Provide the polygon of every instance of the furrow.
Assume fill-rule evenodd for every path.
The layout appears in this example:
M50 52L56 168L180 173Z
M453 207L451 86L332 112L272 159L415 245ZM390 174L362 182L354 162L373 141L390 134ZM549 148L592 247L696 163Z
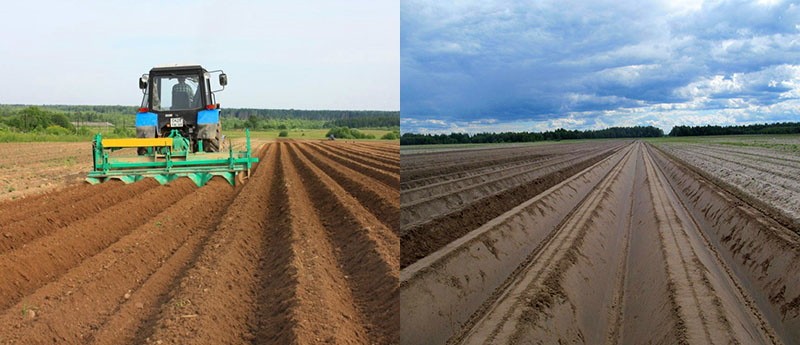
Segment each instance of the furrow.
M163 188L156 188L142 194L140 198L128 200L108 208L95 216L75 223L53 234L34 240L24 247L0 255L0 308L7 308L38 288L55 280L71 268L90 257L95 255L153 217L197 188L190 179L181 179Z
M524 188L560 171L570 170L571 167L592 165L596 158L610 154L610 150L592 153L575 157L566 157L560 158L541 167L530 171L521 171L505 176L498 176L477 184L461 186L456 189L442 192L441 194L402 203L401 216L402 221L401 234L408 233L411 229L448 214L457 212L467 208L471 205L491 198L496 195L500 195L516 188ZM401 199L406 199L401 192ZM524 200L533 196L529 195Z
M399 161L378 156L371 156L367 152L356 150L344 145L325 145L321 143L308 143L318 147L319 147L342 157L379 170L389 172L396 172L399 168Z
M526 177L530 175L536 176L537 171L542 171L562 163L580 159L581 157L556 157L543 161L538 161L485 172L476 176L469 176L430 184L417 188L403 190L401 194L401 201L404 207L415 207L416 205L423 204L450 194L467 192L472 188L476 188L501 181L507 179L512 179L518 176Z
M457 223L468 215L462 214L429 228L434 231L465 231L453 238L444 238L439 246L413 260L400 272L400 344L527 344L531 343L644 344L794 344L798 338L800 311L800 236L768 215L740 200L734 189L710 180L680 161L638 141L526 200L510 202L506 212L481 224ZM406 246L415 251L431 242L402 239L401 259L406 260ZM747 167L747 174L763 174L759 169ZM482 209L494 206L493 199L481 203Z
M444 215L425 223L404 230L407 219L403 217L403 211L406 206L401 204L401 267L407 266L425 256L443 247L448 243L479 227L487 222L553 186L611 155L612 151L606 151L580 161L572 161L570 165L564 167L560 170L554 170L537 178L518 185L514 188L510 188L459 209L453 210Z
M450 339L461 339L497 299L500 291L504 291L536 253L540 251L575 207L590 194L631 149L627 148L597 162L581 171L559 179L559 183L527 200L518 203L508 211L478 227L469 227L472 231L407 267L401 271L401 344L427 343L440 345Z
M392 188L399 188L400 182L400 175L397 170L397 168L387 168L383 170L367 165L340 155L328 149L328 148L316 145L311 145L311 147L321 154L343 165L360 172L382 182Z
M109 192L116 188L121 187L124 183L116 181L93 186L87 183L83 183L58 190L43 193L15 200L0 202L0 224L7 224L13 222L27 219L31 217L36 217L40 214L49 210L66 208L78 200L81 200L90 195L105 193Z
M765 159L767 158L777 163L784 164L788 166L796 168L800 167L800 159L795 156L780 153L775 151L756 148L744 148L742 147L736 148L721 146L714 146L704 145L704 147L721 151L727 153L733 153L755 157L761 159ZM795 164L789 164L789 162L793 163Z
M790 155L781 156L760 151L751 152L743 149L741 150L733 150L719 146L704 146L705 149L709 151L716 152L722 155L737 157L750 161L760 162L764 162L795 170L800 170L800 160L792 159ZM692 148L696 149L693 145Z
M615 193L612 189L618 181L618 177L628 165L635 150L629 148L625 155L581 203L575 209L555 231L553 235L520 273L517 280L508 287L460 343L464 344L489 343L495 344L520 342L549 335L536 333L536 329L532 329L545 315L548 310L555 309L557 304L565 304L568 296L561 284L564 272L576 264L585 238L601 213L605 212L603 203L609 199L609 194ZM603 319L597 314L598 320L601 324ZM591 337L586 341L593 342ZM601 289L600 285L594 288ZM569 331L566 337L570 337Z
M578 155L587 151L619 148L625 143L603 143L599 145L588 145L584 143L578 144L555 144L536 146L529 146L505 148L458 150L450 152L441 152L403 155L403 161L401 165L401 172L404 183L442 175L506 164L521 160L532 159L543 156Z
M325 171L332 177L350 194L357 198L361 204L365 207L381 221L383 225L395 232L399 231L399 191L395 188L391 188L374 180L358 171L351 169L340 164L321 155L315 155L308 149L307 145L299 145L298 147L310 161Z
M691 343L697 342L716 343L772 343L775 336L773 331L766 328L761 315L746 307L748 303L737 286L740 285L714 252L712 246L701 233L695 221L671 189L664 174L658 168L649 153L644 157L651 192L654 197L655 215L658 221L669 274L674 285L679 311L685 320L687 340Z
M4 224L0 228L0 254L18 248L35 239L49 234L76 222L93 217L103 210L135 197L159 185L154 179L148 179L140 182L108 189L100 189L91 195L84 195L74 198L63 198L49 210L41 210L40 213L24 219Z
M346 144L334 144L329 147L335 147L340 150L366 160L387 165L395 169L399 169L400 162L399 161L399 149L393 152L391 150L388 152L376 149L373 145L357 144L348 145Z
M110 344L131 343L131 331L138 327L129 324L126 338L109 341L95 336L98 329L102 330L108 321L125 309L124 322L136 322L136 315L149 315L156 311L160 303L159 296L165 292L155 290L153 284L162 285L164 289L191 260L192 254L209 234L222 211L233 194L233 189L225 180L214 180L203 188L191 194L165 209L147 222L97 254L76 266L58 280L37 290L1 316L0 332L9 338L34 343L54 342L63 343L91 343ZM36 322L29 322L19 317L18 310L34 305L37 313ZM110 330L116 336L125 336L118 327ZM210 198L219 202L209 205Z
M369 143L371 144L363 143L357 143L353 146L355 146L373 149L377 151L381 151L383 153L388 154L391 156L395 156L399 155L399 151L397 146L393 144L385 144Z
M401 164L401 173L403 177L403 183L409 183L416 184L428 179L432 179L444 175L473 170L499 165L512 163L520 160L535 159L542 155L535 151L520 151L506 157L501 156L480 155L476 158L470 159L466 158L454 161L450 161L441 156L439 160L431 162L424 160L421 162L414 162L414 155L408 155L404 156Z
M556 157L552 155L533 155L532 158L523 157L499 164L492 164L488 166L480 167L472 169L467 169L414 180L405 179L405 174L401 186L401 190L405 192L426 187L430 185L445 183L449 181L478 176L490 173L494 171L507 169L525 165L535 164L543 162Z
M772 342L791 343L800 336L800 306L792 308L792 302L800 299L800 238L790 229L783 226L769 216L743 202L729 191L724 190L674 159L668 157L654 149L650 155L672 188L670 195L676 199L676 205L681 205L683 211L691 216L691 222L697 231L687 232L693 240L702 244L693 247L701 257L720 264L705 264L711 269L708 274L722 278L711 279L711 283L724 282L728 284L714 284L716 290L722 292L723 302L730 301L730 310L746 309L739 314L749 314L751 321L743 323L732 316L734 326L741 324L752 326L759 325L762 331L753 333L768 334Z
M327 231L314 202L319 193L310 182L313 177L304 172L303 163L297 158L297 154L292 147L290 159L288 145L281 145L281 156L286 158L283 164L283 172L287 189L292 238L291 247L296 256L293 265L297 271L297 286L298 304L296 308L298 326L300 329L298 343L326 342L333 343L345 343L351 341L363 343L368 342L367 330L363 327L364 323L363 316L356 308L350 287L348 278L337 260L336 246L329 240ZM336 206L328 204L323 207L331 208Z
M400 161L399 146L395 145L393 150L388 153L381 151L377 151L372 143L348 144L339 144L320 142L303 142L309 146L316 146L321 148L330 150L332 152L349 158L358 160L360 163L380 169L384 169L389 172L399 172L400 166Z
M777 187L788 189L800 195L800 187L793 185L794 182L800 174L800 169L792 168L782 167L783 171L776 169L769 169L757 163L750 163L740 160L727 159L717 156L693 150L686 150L685 152L698 157L709 162L723 162L740 167L747 167L744 169L737 169L739 173L749 170L759 171L768 175L769 176L768 183ZM789 172L783 172L787 170Z
M328 238L335 247L337 260L349 278L348 283L356 304L365 322L367 332L371 343L397 343L398 315L399 305L397 301L398 268L397 255L399 251L399 242L391 230L382 225L375 216L366 209L355 199L346 194L343 189L337 182L309 161L307 157L294 146L292 152L292 158L297 162L299 175L309 187L311 200L326 228Z
M286 308L292 304L291 293L294 285L288 262L291 257L291 248L281 240L289 236L284 220L289 214L284 212L285 190L277 142L260 151L260 161L250 178L222 216L220 222L203 247L195 263L182 275L178 284L160 307L158 316L137 332L136 339L169 344L250 344L255 342L257 334L263 341L288 344L293 343L290 314ZM260 330L259 323L271 325ZM283 333L288 327L290 335Z

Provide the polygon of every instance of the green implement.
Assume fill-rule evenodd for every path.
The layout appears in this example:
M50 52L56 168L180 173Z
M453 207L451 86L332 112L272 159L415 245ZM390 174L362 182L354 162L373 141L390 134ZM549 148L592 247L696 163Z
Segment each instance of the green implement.
M174 129L167 138L156 138L104 139L98 132L93 142L93 169L88 174L87 183L98 184L115 178L129 184L151 176L163 185L180 177L188 177L199 186L203 186L215 176L222 176L232 185L236 184L237 176L244 178L249 177L250 171L254 163L258 162L258 158L252 157L249 130L246 130L246 146L244 151L234 151L233 146L229 144L228 152L203 152L202 148L196 152L192 152L191 142ZM111 153L124 148L145 148L143 155L116 155Z

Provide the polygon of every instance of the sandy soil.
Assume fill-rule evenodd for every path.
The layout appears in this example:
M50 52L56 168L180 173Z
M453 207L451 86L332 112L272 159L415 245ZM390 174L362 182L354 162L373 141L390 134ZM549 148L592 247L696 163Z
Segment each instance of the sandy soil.
M717 145L680 144L660 145L664 150L690 165L695 166L712 178L743 193L745 198L754 203L774 209L795 224L794 228L800 231L800 171L800 156L756 147L736 147Z
M261 160L247 184L234 188L218 178L201 188L184 178L162 187L150 179L128 185L112 182L94 186L80 184L55 192L0 204L0 339L0 344L66 343L71 344L389 344L398 342L399 322L398 286L399 266L399 197L398 186L399 174L399 153L396 145L329 143L280 141L267 144L258 151Z
M627 146L483 224L405 268L400 272L401 340L402 344L530 344L534 343L635 344L653 343L666 344L794 344L800 339L800 238L791 230L657 150L640 142Z
M443 153L441 160L430 154L403 155L403 182L401 188L401 267L405 267L530 198L618 150L623 143L605 143L601 145L569 144L490 150L475 150ZM441 175L435 175L432 169L440 169ZM406 178L406 172L413 174L416 178Z

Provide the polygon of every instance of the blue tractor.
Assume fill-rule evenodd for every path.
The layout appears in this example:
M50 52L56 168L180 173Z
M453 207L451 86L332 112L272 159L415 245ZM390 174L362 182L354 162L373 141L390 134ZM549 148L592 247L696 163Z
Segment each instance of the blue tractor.
M144 74L139 80L139 86L144 95L140 109L136 116L136 137L141 138L157 138L169 136L176 130L181 136L189 140L191 152L219 152L221 143L220 105L215 101L215 92L222 91L227 84L227 75L220 70L210 72L199 65L171 65L152 68L148 74ZM211 90L211 76L218 72L220 90ZM145 154L144 149L139 149L139 154Z
M203 186L215 176L220 176L233 185L246 179L258 158L252 156L249 133L246 128L244 151L235 151L230 143L225 151L220 152L222 142L219 105L215 100L215 92L222 91L227 84L227 77L221 70L209 72L199 65L171 65L155 67L139 79L139 86L144 95L135 121L137 138L103 138L101 133L96 134L93 144L93 165L87 176L87 181L94 184L116 179L129 183L151 177L164 184L182 177L189 177L199 186ZM211 76L218 72L219 90L212 90ZM117 150L136 149L128 156Z

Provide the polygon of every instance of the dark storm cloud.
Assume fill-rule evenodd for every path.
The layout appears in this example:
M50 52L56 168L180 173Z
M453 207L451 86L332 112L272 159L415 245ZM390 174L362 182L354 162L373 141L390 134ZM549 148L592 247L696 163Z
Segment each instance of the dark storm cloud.
M732 123L767 120L798 113L800 44L800 9L797 4L777 1L743 2L723 2L559 1L471 1L441 4L435 2L405 1L401 3L401 110L403 131L446 131L451 129L494 130L516 123L524 130L566 125L576 128L593 128L611 125L652 124L668 129L676 123Z

